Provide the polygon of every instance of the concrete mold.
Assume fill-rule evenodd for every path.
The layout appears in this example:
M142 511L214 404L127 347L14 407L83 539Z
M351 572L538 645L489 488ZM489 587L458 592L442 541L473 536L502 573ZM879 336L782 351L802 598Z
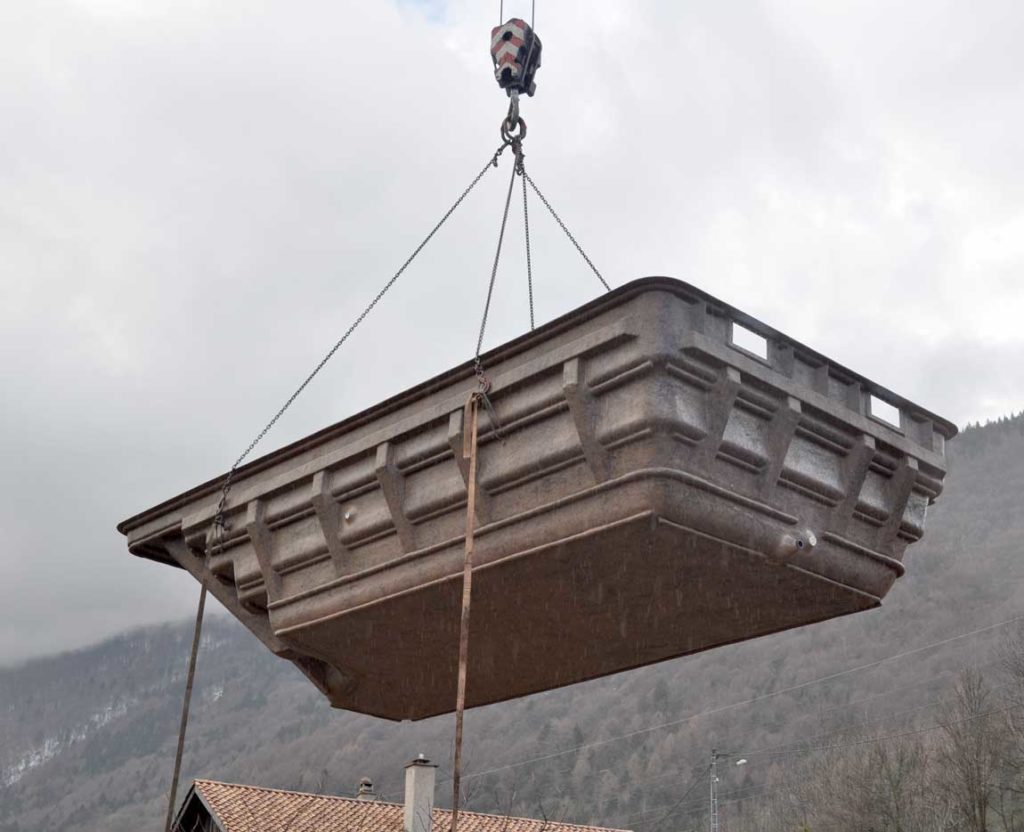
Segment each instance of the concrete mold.
M951 424L685 283L664 277L632 282L484 356L503 439L483 411L468 705L477 706L540 691L877 606L902 572L904 548L922 537L927 507L940 493L945 472L944 443L957 432ZM418 719L454 710L467 466L462 460L463 404L476 383L469 363L239 469L228 508L229 528L222 551L206 554L221 481L213 480L119 524L132 553L189 571L274 652L293 661L336 706L393 719ZM872 412L888 405L890 424Z

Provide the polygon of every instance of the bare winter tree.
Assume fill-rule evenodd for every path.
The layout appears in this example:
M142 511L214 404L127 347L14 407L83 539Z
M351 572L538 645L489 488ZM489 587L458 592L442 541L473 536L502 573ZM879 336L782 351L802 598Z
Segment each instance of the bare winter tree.
M923 827L924 816L928 814L925 773L928 761L924 747L913 738L884 741L852 737L817 759L816 770L808 771L803 779L803 825L807 828L865 830L876 832L915 832Z
M1007 750L1005 710L997 707L991 689L977 671L967 669L961 673L953 692L953 701L946 709L941 719L943 737L937 748L939 764L937 773L949 802L949 807L963 829L969 832L993 832L990 815L998 800L1000 777Z

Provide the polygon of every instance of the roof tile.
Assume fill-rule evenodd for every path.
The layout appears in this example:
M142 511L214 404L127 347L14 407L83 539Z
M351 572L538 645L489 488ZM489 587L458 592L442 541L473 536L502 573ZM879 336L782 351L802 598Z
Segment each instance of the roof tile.
M195 780L194 790L213 813L225 832L403 832L404 810L401 804L305 793L226 783L209 780ZM585 826L534 819L460 811L460 832L623 832L594 826ZM432 820L434 830L448 830L451 822L451 810L433 809Z

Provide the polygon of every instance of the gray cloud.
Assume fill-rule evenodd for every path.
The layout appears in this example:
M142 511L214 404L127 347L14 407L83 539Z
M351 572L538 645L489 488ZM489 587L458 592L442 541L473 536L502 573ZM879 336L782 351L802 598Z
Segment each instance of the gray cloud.
M0 454L0 521L4 534L0 663L84 643L128 625L188 614L196 587L180 573L129 558L113 526L119 519L222 471L412 248L494 149L504 101L488 72L487 37L496 10L463 0L446 3L268 5L50 0L0 9L0 252ZM709 4L578 2L542 3L537 22L546 47L537 97L523 104L530 127L526 158L534 176L614 283L657 272L687 279L899 391L963 423L1024 407L1023 174L1017 162L1023 58L1013 37L1024 21L1019 3L755 3ZM464 359L473 348L507 168L492 175L268 440L265 451L331 422ZM599 287L539 209L533 230L539 317L548 319L592 297ZM527 325L521 232L511 231L488 344L513 336Z

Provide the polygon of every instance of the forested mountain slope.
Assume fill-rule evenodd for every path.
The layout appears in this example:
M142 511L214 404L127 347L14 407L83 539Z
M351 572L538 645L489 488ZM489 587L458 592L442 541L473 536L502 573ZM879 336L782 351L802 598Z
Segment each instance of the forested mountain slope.
M886 736L911 730L932 731L961 668L974 666L1000 688L999 645L1020 626L1011 622L1024 613L1024 417L966 430L949 448L951 469L946 492L933 509L925 541L909 550L907 575L898 581L882 609L475 711L467 715L466 795L471 808L621 826L651 832L684 832L700 821L706 791L699 786L712 747L743 752L750 764L722 775L723 806L737 818L780 790L807 757L803 747L835 749L852 736ZM92 648L0 671L0 832L157 829L161 820L170 773L192 623L186 622L126 634ZM439 801L448 802L452 717L400 725L332 710L289 663L276 659L234 621L210 617L201 650L183 775L351 795L360 776L371 776L387 799L401 801L402 764L419 751L441 763Z

